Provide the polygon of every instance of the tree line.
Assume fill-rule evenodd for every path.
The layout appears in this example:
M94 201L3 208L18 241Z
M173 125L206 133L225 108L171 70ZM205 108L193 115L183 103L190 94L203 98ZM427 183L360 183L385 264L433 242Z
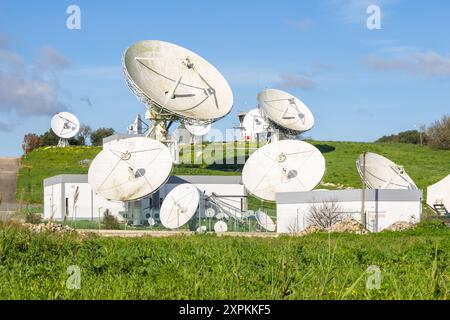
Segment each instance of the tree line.
M113 128L106 128L102 127L96 130L92 130L89 126L85 125L81 125L79 133L74 137L68 140L70 145L79 146L84 146L88 145L95 146L101 146L102 144L103 138L113 135L115 132ZM33 133L29 133L24 136L24 139L22 144L22 148L25 154L27 154L33 150L40 147L49 146L57 146L60 138L54 133L52 129L50 129L44 133L40 135Z
M450 150L450 116L444 115L441 120L436 121L429 126L428 127L424 126L421 127L420 131L416 130L409 130L401 132L397 134L383 136L375 141L382 143L402 143L413 144L428 145L433 148L437 149Z

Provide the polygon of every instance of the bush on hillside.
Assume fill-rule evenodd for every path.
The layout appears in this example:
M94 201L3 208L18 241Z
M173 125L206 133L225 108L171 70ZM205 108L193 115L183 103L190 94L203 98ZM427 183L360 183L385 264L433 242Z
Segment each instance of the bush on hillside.
M103 142L103 138L105 138L114 134L115 133L114 129L110 128L99 128L91 133L90 137L91 143L94 146L101 146Z
M450 150L450 116L445 115L442 119L435 122L428 128L429 144L432 147L436 149Z
M36 149L42 146L42 139L37 135L33 133L29 133L24 136L22 147L22 148L25 154L27 154Z
M397 134L391 135L386 135L378 139L376 142L383 143L398 143L415 144L419 144L421 143L420 132L416 130L407 130L409 131L404 131ZM426 144L428 140L427 134L423 133L422 134L422 144Z

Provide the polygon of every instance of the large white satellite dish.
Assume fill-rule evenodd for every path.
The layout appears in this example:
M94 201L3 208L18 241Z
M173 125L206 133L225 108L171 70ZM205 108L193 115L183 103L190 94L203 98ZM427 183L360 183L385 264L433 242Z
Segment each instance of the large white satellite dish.
M376 153L366 152L365 155L365 167L364 164L364 154L360 155L356 161L357 169L362 179L365 177L364 183L371 189L418 189L415 183L408 175L403 167L396 164L390 160ZM364 172L364 166L365 168L365 175Z
M226 223L223 221L219 221L214 224L214 231L218 233L225 232L229 231L228 230L228 227Z
M160 210L160 219L163 226L169 229L176 229L187 223L194 215L199 204L200 195L198 189L192 184L187 183L179 185L168 193L164 200Z
M199 123L189 123L185 122L184 125L187 131L188 130L192 135L197 136L203 136L207 134L211 129L211 124L209 123L203 123L205 124Z
M168 178L172 169L172 157L167 147L158 141L143 137L134 137L115 141L110 147L101 151L92 162L88 174L88 180L94 191L109 200L123 201L127 201L140 199L156 191Z
M206 60L191 51L171 43L154 40L144 40L136 43L127 49L124 55L124 72L128 83L132 91L160 117L173 115L178 118L202 120L208 123L219 119L227 115L231 110L233 103L233 96L230 86L218 70Z
M264 229L270 232L274 232L276 229L276 225L270 216L269 216L264 212L260 210L259 210L255 213L255 217L259 225Z
M60 139L58 146L68 146L68 139L75 137L79 133L80 127L80 123L76 116L71 113L67 112L61 112L54 115L51 120L51 129Z
M244 118L242 124L242 125L247 133L251 133L258 134L267 131L269 124L260 113L259 109L254 109L250 111L244 116Z
M273 142L262 147L252 154L245 164L242 173L242 179L245 186L248 191L255 196L261 199L269 201L275 201L275 194L278 192L286 192L309 191L315 188L320 182L325 172L325 160L323 156L317 148L310 144L302 141L294 140L280 140L282 141Z
M257 98L260 110L270 121L283 130L288 130L300 133L310 130L314 125L314 118L312 113L306 105L297 98L286 92L275 89L267 89L259 93Z

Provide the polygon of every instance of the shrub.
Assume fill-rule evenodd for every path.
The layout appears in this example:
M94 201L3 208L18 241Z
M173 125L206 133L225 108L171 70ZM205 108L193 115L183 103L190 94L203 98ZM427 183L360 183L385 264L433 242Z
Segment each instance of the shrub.
M25 154L27 154L36 149L42 146L42 139L37 135L33 133L29 133L24 136L22 147L22 148Z
M94 146L101 146L103 142L103 138L105 138L114 134L115 133L114 129L110 128L100 128L96 130L92 132L91 132L90 136L91 144Z
M342 209L339 205L338 202L333 200L334 201L323 202L320 204L312 204L309 209L309 214L307 217L307 221L309 225L316 226L324 229L328 228L341 221L347 216L343 213Z
M107 209L104 214L104 216L102 222L105 229L112 230L116 230L120 229L120 225L117 218L113 215L112 215L108 209Z
M442 119L435 122L428 128L429 145L435 149L439 149L450 150L450 116L445 115Z
M25 222L33 224L40 224L42 220L42 216L40 214L36 213L27 213L25 217Z
M378 139L376 142L381 143L397 143L416 144L420 144L421 140L420 136L420 132L416 130L407 130L409 131L404 131L394 135L384 136ZM427 143L428 139L427 135L423 133L422 136L422 143L425 144Z

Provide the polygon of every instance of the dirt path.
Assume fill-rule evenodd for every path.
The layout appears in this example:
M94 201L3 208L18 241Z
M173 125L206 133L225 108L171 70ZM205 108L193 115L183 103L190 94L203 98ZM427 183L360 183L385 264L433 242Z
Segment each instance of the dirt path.
M16 207L17 204L16 199L16 182L17 174L19 167L19 158L0 158L0 200L1 198L0 207L0 211L4 210L8 211Z

